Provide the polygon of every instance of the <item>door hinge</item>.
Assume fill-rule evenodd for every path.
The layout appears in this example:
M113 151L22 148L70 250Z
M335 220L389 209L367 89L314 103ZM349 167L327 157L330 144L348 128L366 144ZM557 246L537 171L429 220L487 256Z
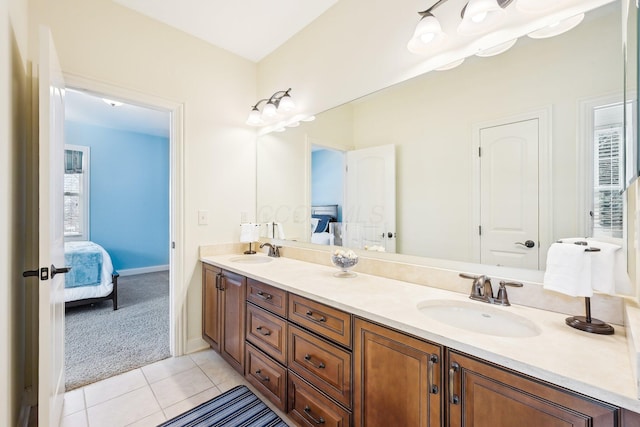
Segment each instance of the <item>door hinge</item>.
M175 241L172 241L171 244L171 248L174 249L175 249L176 245L175 246Z
M481 237L482 234L482 227L480 224L478 227L478 232Z
M482 148L480 145L478 148L478 156L481 157L482 153Z

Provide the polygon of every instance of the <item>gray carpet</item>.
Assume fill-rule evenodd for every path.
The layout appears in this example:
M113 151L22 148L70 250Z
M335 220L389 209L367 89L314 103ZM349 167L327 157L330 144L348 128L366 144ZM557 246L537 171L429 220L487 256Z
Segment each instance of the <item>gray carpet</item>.
M165 271L118 278L118 310L114 311L110 300L93 305L70 308L66 310L65 321L65 370L67 391L170 357L169 336L169 272Z

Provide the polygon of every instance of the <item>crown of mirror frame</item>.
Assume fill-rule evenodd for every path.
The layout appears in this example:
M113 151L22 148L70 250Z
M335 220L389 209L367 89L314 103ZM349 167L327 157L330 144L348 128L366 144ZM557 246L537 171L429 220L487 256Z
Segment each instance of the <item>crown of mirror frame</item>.
M448 49L454 48L471 40L483 41L474 46L475 54L483 57L496 55L504 52L514 45L523 30L530 38L546 38L561 34L577 26L585 17L576 0L469 0L458 14L441 6L450 0L439 0L426 10L418 12L421 18L407 47L410 52L423 55L435 55ZM540 18L540 27L530 31L532 18ZM450 69L451 65L436 69ZM603 0L603 4L609 1Z

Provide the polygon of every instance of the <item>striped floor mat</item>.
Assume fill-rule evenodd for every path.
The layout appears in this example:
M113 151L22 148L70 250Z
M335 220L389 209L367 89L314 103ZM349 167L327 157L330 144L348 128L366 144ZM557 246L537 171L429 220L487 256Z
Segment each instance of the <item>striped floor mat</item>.
M272 411L256 395L243 385L234 388L158 426L159 427L232 427L287 427L286 423Z

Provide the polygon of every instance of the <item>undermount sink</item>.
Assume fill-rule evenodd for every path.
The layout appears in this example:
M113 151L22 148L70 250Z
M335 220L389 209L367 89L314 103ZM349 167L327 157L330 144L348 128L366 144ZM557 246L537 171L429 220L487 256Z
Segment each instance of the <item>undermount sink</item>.
M270 263L274 259L269 257L264 256L248 255L243 255L231 258L230 261L240 263L255 264Z
M457 328L482 334L506 337L532 337L540 334L539 328L531 321L519 315L495 308L488 304L453 300L429 300L418 303L417 307L421 313L434 320Z

